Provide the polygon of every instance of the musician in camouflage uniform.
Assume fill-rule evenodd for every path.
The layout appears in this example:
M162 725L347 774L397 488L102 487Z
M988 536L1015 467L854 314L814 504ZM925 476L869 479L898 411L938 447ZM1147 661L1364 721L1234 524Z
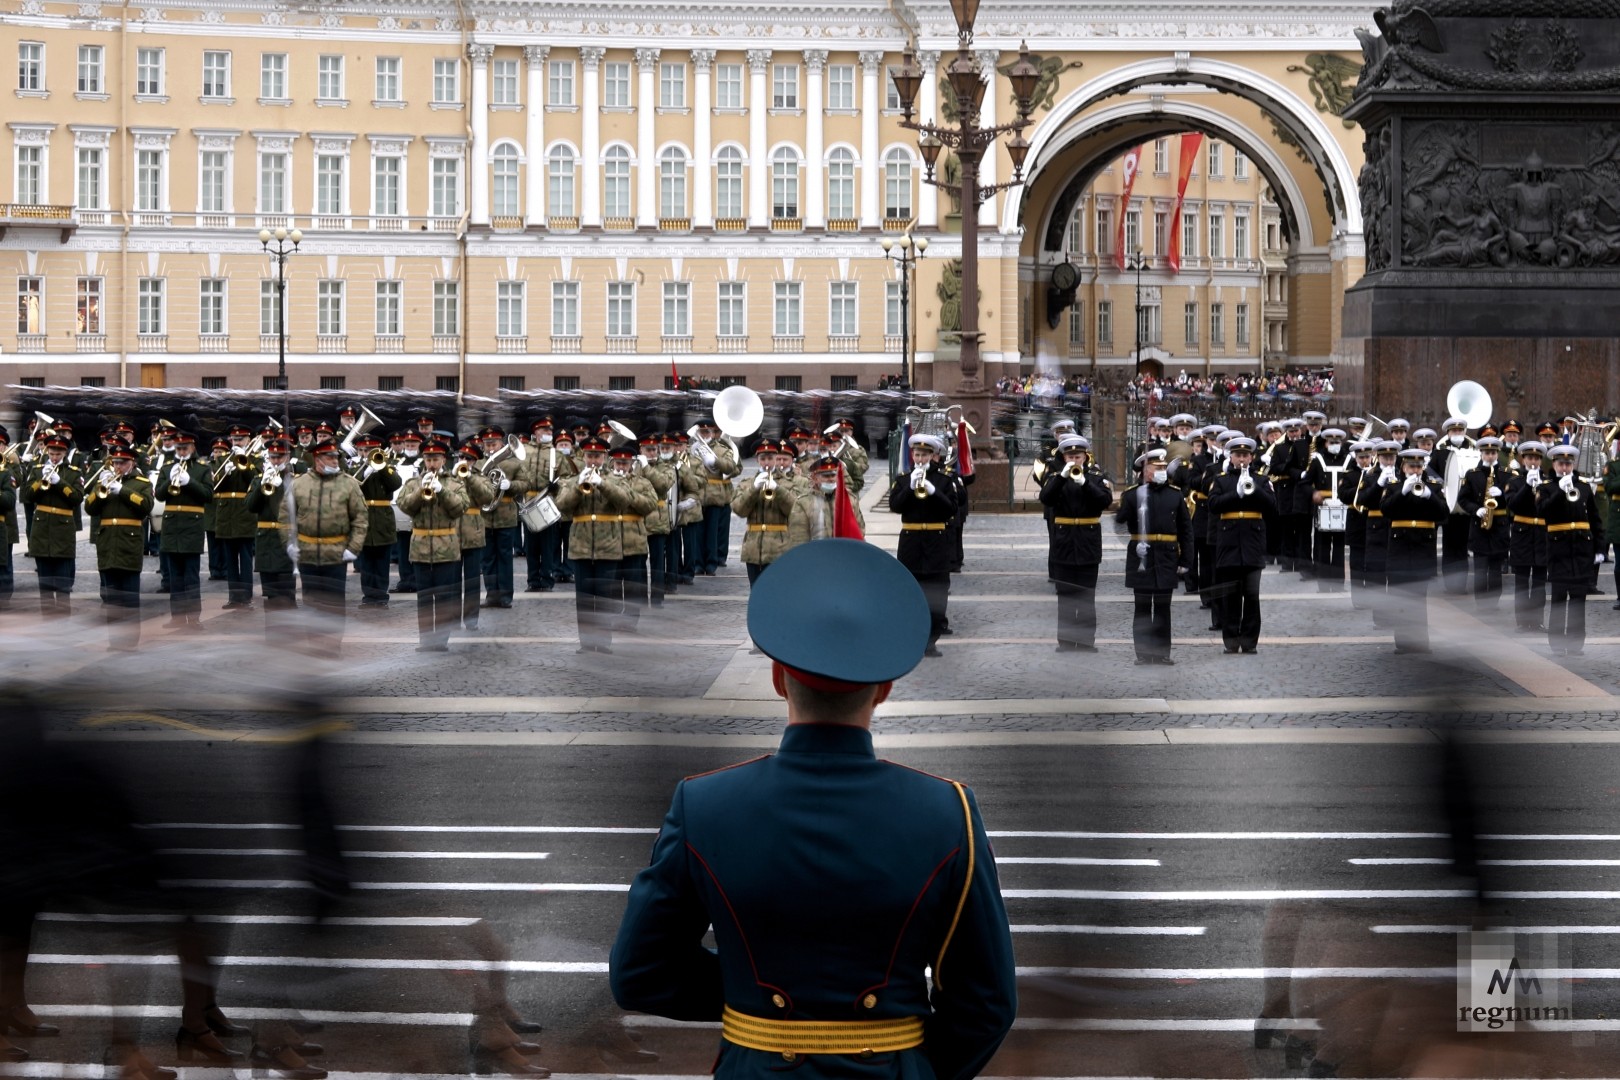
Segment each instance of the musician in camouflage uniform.
M359 481L341 470L338 444L329 437L317 441L311 449L312 469L293 480L292 494L297 523L297 560L306 603L332 620L326 641L311 640L312 645L335 654L341 643L348 565L356 561L364 545L370 516Z
M494 504L484 518L486 537L483 572L485 606L510 610L514 599L514 558L519 542L518 500L529 487L529 460L519 460L514 453L489 466L485 477L495 487ZM505 433L499 427L486 427L479 432L480 445L486 459L492 458L507 445Z
M652 511L655 499L648 487L633 486L607 467L609 445L592 436L581 445L582 465L579 474L564 481L557 500L559 508L573 517L568 549L576 577L576 613L581 643L579 653L611 653L612 629L624 613L620 562L624 553L624 534L621 526L628 514L640 519Z
M461 520L470 502L464 482L444 470L450 448L436 438L424 445L421 475L406 482L399 496L399 508L411 517L410 556L415 569L420 652L447 652L450 631L461 618Z
M462 621L463 628L470 631L479 629L479 615L484 563L487 553L487 540L484 522L485 508L493 509L497 491L495 486L478 467L483 455L476 442L469 442L460 449L461 460L468 466L462 479L469 503L458 520L461 549Z
M769 439L762 439L754 450L759 467L755 476L743 484L731 504L731 512L745 519L747 523L741 554L751 588L768 565L787 549L788 520L797 494L796 486L779 478L781 468L793 460L793 454Z

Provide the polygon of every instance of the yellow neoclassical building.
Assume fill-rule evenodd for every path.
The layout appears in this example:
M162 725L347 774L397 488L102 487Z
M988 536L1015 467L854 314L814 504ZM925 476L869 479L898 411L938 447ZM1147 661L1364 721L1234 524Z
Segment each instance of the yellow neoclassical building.
M286 352L291 386L366 388L659 388L676 372L772 389L868 387L900 371L909 344L920 387L953 387L952 343L942 330L962 243L953 196L930 185L889 76L910 46L926 72L916 109L922 119L951 119L955 102L939 74L959 44L946 0L840 0L833 2L348 3L296 6L269 0L158 0L121 6L88 0L2 0L0 51L17 55L16 85L5 113L12 144L9 186L0 191L0 288L16 288L16 322L0 325L0 378L6 382L259 388L275 377L279 342L274 271L257 238L261 229L300 229L303 243L287 264ZM1044 368L1331 364L1344 289L1361 274L1360 132L1339 119L1370 8L1309 0L1200 6L1129 0L1087 10L1049 0L984 0L971 53L988 83L981 122L1013 118L1008 69L1026 39L1043 73L1029 130L1028 184L987 200L978 237L985 377ZM1193 218L1181 271L1170 272L1158 239L1183 131L1207 135L1182 213ZM1110 254L1122 216L1143 250L1144 350L1135 349L1136 273L1119 271ZM908 232L930 242L909 283L880 243ZM1118 158L1129 146L1148 147L1130 202L1122 199ZM1062 263L1080 270L1079 288L1055 300L1051 274ZM1006 181L1014 172L1004 147L986 160L985 180Z

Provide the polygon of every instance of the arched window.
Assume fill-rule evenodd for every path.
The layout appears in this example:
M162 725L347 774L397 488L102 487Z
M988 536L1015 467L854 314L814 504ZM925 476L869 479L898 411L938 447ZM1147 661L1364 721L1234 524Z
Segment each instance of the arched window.
M744 165L742 152L736 146L726 146L718 152L716 164L716 216L721 219L735 219L744 217L743 185Z
M904 149L896 147L886 155L884 166L884 215L886 219L910 221L913 216L912 206L913 172L911 159Z
M687 217L687 157L684 151L677 147L668 147L660 154L659 165L660 217L664 219L683 219Z
M776 219L796 219L800 216L799 193L800 159L797 151L790 147L780 147L772 156L772 189L773 203L772 216Z
M498 216L515 216L521 213L519 197L519 155L517 149L510 144L501 144L492 152L492 214Z
M547 212L549 217L566 218L575 216L575 190L576 160L573 151L567 146L560 145L552 148L548 155L548 197Z
M833 220L850 220L856 218L855 199L855 165L854 154L847 148L842 147L834 149L829 156L827 170L828 196L828 219Z
M629 150L622 146L609 147L604 156L603 178L604 186L604 215L609 218L629 218L632 214L632 206Z

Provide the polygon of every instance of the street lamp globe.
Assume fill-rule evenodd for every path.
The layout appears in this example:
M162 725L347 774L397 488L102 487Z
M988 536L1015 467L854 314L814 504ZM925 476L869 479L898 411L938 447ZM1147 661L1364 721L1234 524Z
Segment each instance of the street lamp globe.
M891 252L893 246L893 242L892 238L885 236L880 239L880 245L883 251L887 254Z
M919 255L925 253L929 243L927 237L918 237L915 241L915 246Z
M287 235L295 247L300 244L303 237L301 230L295 228Z
M258 234L258 238L263 245L268 245L272 238L272 234L268 228L261 228Z

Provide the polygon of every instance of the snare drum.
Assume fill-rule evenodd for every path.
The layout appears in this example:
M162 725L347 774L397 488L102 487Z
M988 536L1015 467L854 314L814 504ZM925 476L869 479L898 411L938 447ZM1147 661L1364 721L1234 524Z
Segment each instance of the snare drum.
M519 507L519 518L524 527L531 533L538 533L558 523L562 518L562 513L557 507L553 498L549 494L523 501Z
M1319 532L1338 533L1346 531L1348 518L1348 506L1342 503L1330 503L1324 502L1318 506L1318 510L1316 527Z

